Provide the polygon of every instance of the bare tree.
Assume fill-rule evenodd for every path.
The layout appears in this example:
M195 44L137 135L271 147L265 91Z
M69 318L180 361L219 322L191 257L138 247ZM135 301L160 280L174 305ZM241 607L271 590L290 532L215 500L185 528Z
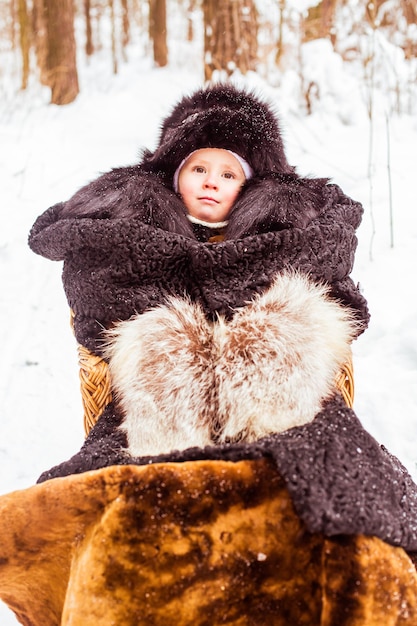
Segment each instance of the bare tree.
M409 25L417 23L417 0L401 0L401 4L402 10L407 22Z
M51 88L51 103L61 105L71 103L79 93L78 77L76 65L76 48L74 32L74 13L73 0L36 0L36 31L38 61L41 71L41 79L43 83Z
M257 36L258 28L256 7L254 0L205 0L203 4L204 12L204 71L205 81L210 80L215 71L223 72L230 76L236 69L240 70L243 74L256 69L257 53Z
M187 17L187 41L191 42L192 41L194 40L194 33L193 20L192 16L196 9L197 5L197 4L196 0L189 0L188 6Z
M30 32L31 32L29 15L26 0L18 0L18 16L20 39L19 37L22 60L22 80L21 85L22 89L26 89L28 82L30 65L29 67L30 49Z
M122 12L122 24L123 28L122 35L122 49L124 49L128 44L130 40L130 26L129 13L128 0L121 0Z
M279 14L279 18L278 37L276 49L275 60L275 64L279 65L281 58L283 54L284 46L283 27L284 21L284 15L286 4L286 0L279 0L278 4Z
M49 84L49 80L47 63L48 45L46 24L45 13L44 0L33 0L33 19L34 43L37 63L39 70L39 76L41 84L48 86Z
M84 12L86 27L86 38L85 51L87 56L91 56L94 51L93 39L92 35L91 12L91 0L84 0Z
M168 62L167 31L166 0L149 0L149 32L150 38L153 43L153 51L154 61L157 66L162 67L166 66Z
M114 5L114 0L108 0L109 4L110 11L111 33L111 46L113 69L113 73L116 74L118 73L118 63L116 45L116 21Z

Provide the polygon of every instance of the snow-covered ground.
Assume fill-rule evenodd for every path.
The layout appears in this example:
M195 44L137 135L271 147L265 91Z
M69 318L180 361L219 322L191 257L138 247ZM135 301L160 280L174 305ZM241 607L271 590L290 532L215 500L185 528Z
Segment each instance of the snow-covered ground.
M0 331L1 335L0 388L0 494L32 486L41 472L77 452L83 441L82 411L79 390L76 347L69 323L69 312L61 284L61 265L38 257L27 246L27 234L36 217L51 205L72 195L79 187L107 169L137 161L141 147L152 147L157 139L160 121L181 95L201 85L201 76L191 65L154 69L148 61L138 58L121 67L116 77L94 65L81 69L82 92L73 104L62 107L48 105L49 92L35 87L0 104L0 168L1 190L0 236ZM308 59L320 59L322 75L317 78L327 87L311 117L299 114L296 77L289 73L279 86L270 87L256 74L240 79L272 101L280 113L289 160L304 175L330 176L347 194L363 203L365 209L354 273L368 299L372 316L370 327L353 346L356 389L355 410L365 427L404 463L417 480L417 299L415 274L417 267L417 198L415 181L417 158L417 116L390 116L387 123L384 104L376 102L370 157L370 126L358 82L343 72L334 55L319 44L310 50ZM0 602L0 624L7 626L18 623L12 614ZM392 200L394 247L390 239L390 196Z

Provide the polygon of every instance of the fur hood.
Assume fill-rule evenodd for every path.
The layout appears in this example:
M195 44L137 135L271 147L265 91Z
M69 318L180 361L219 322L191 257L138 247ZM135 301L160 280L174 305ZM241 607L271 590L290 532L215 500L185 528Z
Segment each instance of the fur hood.
M136 165L114 169L79 190L62 208L62 217L139 217L146 223L190 237L195 236L186 215L185 207L173 188L174 173L185 157L199 148L212 147L232 150L245 159L253 169L253 176L246 184L231 214L226 234L226 239L235 239L246 235L281 229L288 226L303 227L325 210L329 200L328 179L301 178L287 161L277 115L270 104L248 91L239 90L231 85L218 84L195 92L181 100L163 122L158 144L154 151L144 150L141 162ZM360 204L351 201L352 223L356 229L362 210ZM154 201L153 196L159 196L158 201Z
M257 177L269 173L292 173L295 169L289 165L285 153L277 115L270 104L260 98L252 92L238 89L231 84L214 84L182 98L163 122L158 145L154 152L146 151L143 158L144 167L154 172L161 172L168 182L172 180L175 169L186 156L196 149L208 147L229 149L237 153L249 163Z

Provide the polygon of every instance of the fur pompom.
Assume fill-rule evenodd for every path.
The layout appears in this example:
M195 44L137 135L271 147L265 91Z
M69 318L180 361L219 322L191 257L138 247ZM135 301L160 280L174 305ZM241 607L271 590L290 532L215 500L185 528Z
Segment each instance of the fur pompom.
M147 456L195 446L201 447L215 443L256 440L264 436L310 422L320 410L324 401L335 393L335 378L340 368L349 358L351 342L357 331L350 311L329 297L327 287L315 284L302 274L287 272L278 276L270 288L246 306L237 310L230 321L220 316L214 323L207 320L200 306L185 299L172 298L165 305L120 323L108 333L108 346L106 350L114 392L124 416L122 426L128 437L128 452L134 456Z

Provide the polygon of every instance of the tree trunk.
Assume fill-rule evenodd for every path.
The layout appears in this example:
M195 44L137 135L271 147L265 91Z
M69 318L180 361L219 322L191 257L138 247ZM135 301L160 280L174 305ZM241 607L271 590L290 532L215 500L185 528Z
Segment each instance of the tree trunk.
M40 0L38 6L39 13L36 18L41 28L38 49L39 54L38 61L41 67L42 82L51 88L51 103L61 105L70 103L75 99L79 92L78 78L76 64L76 51L74 31L74 9L72 0Z
M196 0L190 0L188 5L187 14L187 41L192 42L194 39L193 12L195 12L196 8Z
M127 0L121 0L122 10L122 22L123 26L122 41L122 47L123 49L129 44L130 40L130 30L129 9Z
M26 0L18 0L18 16L20 36L20 46L22 58L22 77L21 88L26 89L28 84L29 70L30 34L30 26Z
M283 55L284 45L283 27L284 21L284 13L286 4L286 0L279 0L279 6L278 4L279 14L279 28L278 33L277 48L275 57L275 61L276 65L279 65Z
M111 27L111 49L112 55L113 73L116 74L118 73L118 63L116 47L116 26L114 6L114 0L109 0L110 13Z
M15 50L17 46L16 40L17 36L18 13L18 9L16 5L17 0L11 0L9 5L10 11L10 27L9 36L11 44L12 50Z
M244 74L251 70L256 70L257 52L257 13L254 0L205 0L203 4L204 10L204 73L206 81L211 80L214 72L218 71L224 73L228 76L232 75L235 70L239 70Z
M417 0L401 0L401 7L408 27L407 29L408 35L405 42L404 50L406 58L409 59L413 58L417 56L417 43L415 38L412 33L415 24L417 24Z
M166 66L168 62L167 33L166 6L166 0L149 0L149 30L150 38L153 43L153 51L154 61L157 66L162 67Z
M404 16L406 20L409 25L417 23L417 0L401 0L401 5Z
M47 63L48 46L44 0L33 0L33 22L34 42L36 55L37 65L39 69L39 76L41 84L44 85L49 86L49 81Z
M94 48L92 34L91 11L91 0L84 0L84 11L86 27L86 38L85 51L87 56L91 56L94 52Z

